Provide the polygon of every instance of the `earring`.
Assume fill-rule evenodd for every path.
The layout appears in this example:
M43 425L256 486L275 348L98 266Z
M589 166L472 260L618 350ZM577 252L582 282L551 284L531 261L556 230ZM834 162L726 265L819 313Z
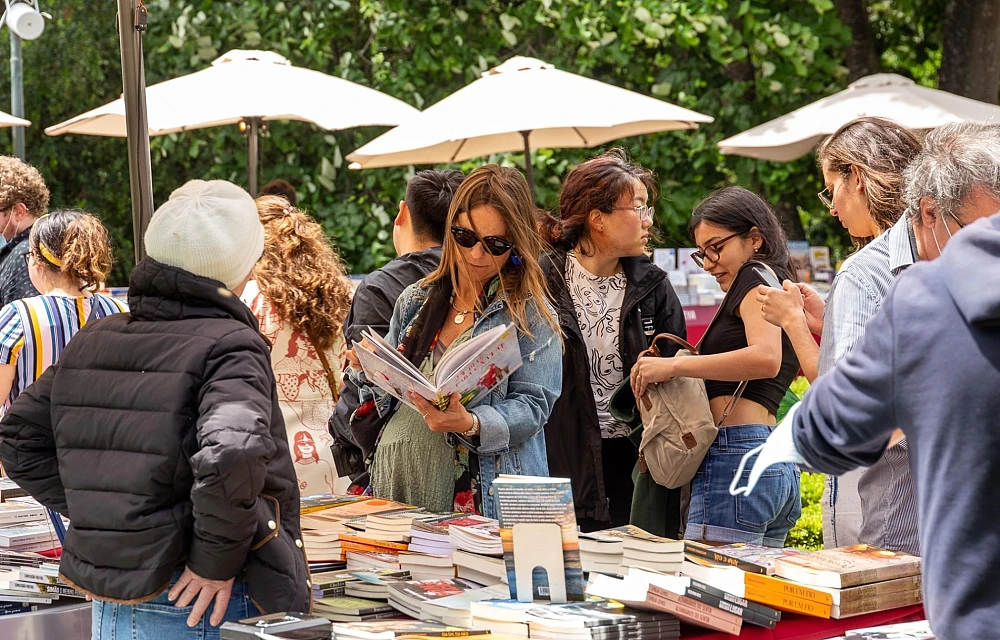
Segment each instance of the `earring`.
M757 247L754 248L754 252L756 255L759 251L759 248Z
M522 261L519 255L514 255L510 258L512 263L515 267L519 267L522 265Z

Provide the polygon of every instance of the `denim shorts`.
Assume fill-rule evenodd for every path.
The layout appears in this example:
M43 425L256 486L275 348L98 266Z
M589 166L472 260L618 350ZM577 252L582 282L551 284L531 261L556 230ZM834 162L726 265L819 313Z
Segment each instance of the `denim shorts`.
M753 492L748 496L732 496L729 492L730 484L745 453L764 443L773 428L760 424L747 424L722 428L702 463L692 482L690 504L684 538L728 543L745 542L774 547L783 547L786 536L801 515L800 483L799 471L794 464L786 463L771 466L761 475ZM746 486L752 465L748 464L738 486Z
M154 599L140 604L128 605L102 601L95 599L92 604L92 640L218 640L220 636L219 627L213 626L208 622L214 608L211 604L199 624L193 628L187 627L186 620L194 606L176 608L168 599L169 588ZM233 586L224 621L235 621L260 615L256 607L251 601L246 583L237 581ZM180 572L176 572L171 580L171 586L180 578Z

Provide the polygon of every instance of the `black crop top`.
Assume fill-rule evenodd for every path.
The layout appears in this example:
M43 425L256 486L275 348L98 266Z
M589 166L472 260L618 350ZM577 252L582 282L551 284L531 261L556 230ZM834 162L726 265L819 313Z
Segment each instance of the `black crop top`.
M763 284L762 279L749 267L759 263L751 261L742 266L724 299L717 317L700 343L700 354L707 355L731 352L748 346L744 323L737 314L741 303L747 295L753 295L758 285ZM781 401L800 368L788 336L782 330L782 358L780 370L776 378L752 380L748 382L742 397L761 404L772 414L776 414ZM738 386L737 382L706 380L705 384L709 399L721 396L732 397ZM780 280L785 274L778 273Z

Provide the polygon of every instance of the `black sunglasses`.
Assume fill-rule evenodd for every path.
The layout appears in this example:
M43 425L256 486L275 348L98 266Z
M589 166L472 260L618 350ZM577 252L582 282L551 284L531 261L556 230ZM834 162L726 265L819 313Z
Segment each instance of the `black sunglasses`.
M513 249L513 243L506 239L498 236L488 236L481 238L472 230L456 225L451 227L452 235L457 243L464 248L471 249L478 243L482 243L485 249L493 256L499 256Z

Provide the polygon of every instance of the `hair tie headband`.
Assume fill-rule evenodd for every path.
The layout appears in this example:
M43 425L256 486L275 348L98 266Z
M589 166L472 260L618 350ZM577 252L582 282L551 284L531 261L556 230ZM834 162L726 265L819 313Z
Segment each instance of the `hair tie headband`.
M62 263L40 240L38 246L39 251L46 260L52 264L57 267L62 268Z

